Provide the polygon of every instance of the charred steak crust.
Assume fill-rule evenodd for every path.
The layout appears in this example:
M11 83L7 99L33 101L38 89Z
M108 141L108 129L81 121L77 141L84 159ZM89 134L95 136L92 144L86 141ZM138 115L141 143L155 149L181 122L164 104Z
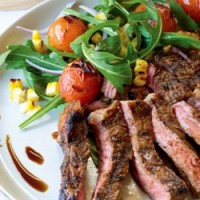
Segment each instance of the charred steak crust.
M59 200L84 200L85 198L84 184L85 178L87 161L90 155L89 150L89 143L87 138L88 130L84 116L84 111L79 102L78 101L72 103L67 106L62 114L61 114L59 122L59 142L62 149L64 153L64 158L63 162L61 166L61 174L62 176L60 193Z
M129 162L131 151L131 145L127 127L119 101L114 101L108 108L96 110L89 115L88 120L89 124L91 124L94 130L95 136L100 154L99 157L99 167L98 169L99 173L95 189L93 195L93 200L117 200L123 181L128 173L129 166Z
M158 144L168 155L172 160L178 169L189 188L195 197L200 197L200 159L196 152L189 142L187 141L186 136L179 124L176 118L172 112L171 106L162 101L157 101L152 109L152 119L154 130L155 135L155 139Z
M133 159L131 163L131 171L141 187L146 191L151 198L155 200L174 200L174 199L178 200L185 199L188 193L187 187L183 181L170 169L165 166L163 162L159 157L156 151L154 146L153 135L153 129L151 119L151 110L149 106L144 101L140 100L136 100L134 101L123 101L121 102L124 113L124 116L127 122L129 130L129 133L131 137L133 154Z

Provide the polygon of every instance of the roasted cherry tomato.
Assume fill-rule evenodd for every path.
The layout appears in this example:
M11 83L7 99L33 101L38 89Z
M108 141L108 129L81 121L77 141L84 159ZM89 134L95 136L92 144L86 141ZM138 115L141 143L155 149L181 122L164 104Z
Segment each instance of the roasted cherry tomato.
M200 22L200 0L177 0L177 1L182 7L189 16L193 19L198 22Z
M100 92L101 87L102 83L102 77L99 72L95 69L93 67L90 63L85 61L81 59L77 59L71 63L66 66L64 70L59 79L59 89L60 95L64 98L66 102L71 102L74 100L80 100L81 104L84 105L92 102L97 97Z
M72 52L72 50L70 46L70 43L74 41L77 37L81 35L86 31L86 27L82 20L76 17L72 16L64 16L66 17L62 17L54 21L50 26L47 33L48 40L50 45L55 48L61 51L66 52Z
M162 20L162 31L167 32L172 32L176 31L176 22L174 17L172 17L171 13L171 9L162 4L157 3L155 4L161 16ZM140 4L142 5L139 5L135 10L136 12L140 12L145 10L146 9L144 5Z

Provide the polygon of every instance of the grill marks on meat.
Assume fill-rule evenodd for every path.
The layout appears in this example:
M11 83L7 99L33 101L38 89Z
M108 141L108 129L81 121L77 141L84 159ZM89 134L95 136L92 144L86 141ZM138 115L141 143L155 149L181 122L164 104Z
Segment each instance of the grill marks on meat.
M61 172L62 178L61 183L61 187L59 199L62 200L85 200L85 189L84 184L86 173L86 169L87 161L90 155L89 150L89 143L87 137L88 131L85 119L84 118L84 111L79 102L78 101L70 104L65 108L64 113L60 116L59 125L59 141L61 146L64 153L64 160L61 167Z
M128 172L130 155L131 153L131 146L130 139L128 133L126 122L124 118L120 103L119 101L114 101L108 108L104 109L100 109L95 111L90 114L88 118L88 122L92 125L94 130L100 154L99 157L99 174L96 185L93 195L93 200L116 200L119 194L122 184L122 182L125 178Z
M160 102L153 106L152 111L152 121L155 135L155 139L158 144L168 155L172 160L176 166L179 170L184 180L185 180L194 196L200 197L200 159L195 151L191 146L186 140L185 135L180 126L177 120L173 114L170 106L165 104L165 103L160 101Z
M184 101L182 101L173 105L173 108L176 116L181 126L186 133L196 141L196 143L200 145L200 113L194 109L194 108Z
M199 57L192 56L189 54L182 53L188 58L178 55L171 52L167 54L159 54L155 55L153 63L150 67L149 71L154 73L150 73L148 79L149 87L153 88L154 92L165 100L170 103L174 103L189 98L192 94L193 90L200 85L200 62Z
M159 54L155 56L154 61L155 59L155 64L163 68L176 77L178 81L187 86L191 89L194 90L196 86L200 83L200 77L197 72L200 70L200 61L196 60L190 60L184 59L176 54L164 55Z
M143 188L153 200L173 200L175 199L178 200L185 199L188 192L187 187L183 181L171 170L165 166L155 150L153 138L153 129L151 119L151 110L149 106L145 102L140 100L134 101L123 101L121 102L124 113L124 116L128 125L129 131L131 138L133 153L133 157L132 164L133 168L131 169L135 177Z
M158 67L152 64L149 68L149 71L151 71L154 73L151 73L151 77L148 77L148 81L151 87L157 95L161 97L168 102L173 103L187 98L191 96L192 94L192 90L185 85L179 82L174 75L170 73L164 69Z

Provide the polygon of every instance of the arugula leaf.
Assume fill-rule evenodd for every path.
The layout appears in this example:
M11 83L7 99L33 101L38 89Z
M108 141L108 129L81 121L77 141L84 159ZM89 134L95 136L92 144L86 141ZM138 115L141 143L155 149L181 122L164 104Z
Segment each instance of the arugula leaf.
M97 45L97 49L100 51L104 51L115 54L118 53L121 47L121 39L119 35L114 35L116 36L112 36L107 38L102 41Z
M0 70L1 68L5 62L9 54L10 54L11 50L9 50L0 55Z
M98 52L91 48L89 44L89 40L92 35L97 31L103 29L104 27L108 27L113 28L115 29L119 27L119 24L114 23L110 21L103 23L96 26L92 28L85 32L82 45L83 52L86 58L104 75L116 88L120 93L124 93L124 87L122 87L126 84L130 85L132 81L132 72L129 61L107 52Z
M82 47L86 58L109 80L116 88L121 94L124 92L124 85L130 85L132 82L132 72L129 61L127 59L127 61L110 53L104 52L96 52L90 48L86 48L88 47L83 43Z
M174 15L175 15L177 20L178 20L178 24L185 30L190 31L198 31L196 32L200 33L200 25L197 23L188 15L186 13L183 9L180 4L179 4L174 0L170 0L169 3L169 4Z
M65 103L63 99L60 95L57 95L54 97L49 101L48 102L43 108L30 117L18 126L22 129L24 128L34 121L38 119L47 113L54 108L55 108L60 105L64 103Z
M49 44L48 39L46 39L45 42L45 44L49 50L56 53L61 56L71 58L79 58L79 55L77 55L74 53L62 52L53 47Z
M140 45L137 47L142 47L136 52L137 56L137 59L142 58L146 56L156 47L159 42L162 31L162 22L161 17L152 1L138 0L131 0L126 3L128 4L136 4L140 3L145 5L146 9L144 12L131 12L129 16L129 22L133 32L134 34L135 32L136 36L134 39L136 39L136 44ZM132 63L136 61L135 56L133 56L133 59L129 61ZM152 20L156 22L156 23L157 24L153 25L148 20ZM141 37L146 42L145 46L141 44L142 40Z
M160 40L160 43L163 45L171 44L181 47L189 49L189 48L193 48L200 49L200 41L192 37L178 33L162 33Z
M64 65L61 65L59 61L59 63L54 59L50 58L48 54L41 54L34 51L26 46L22 45L17 45L16 48L13 49L13 45L10 49L10 47L8 47L9 51L11 48L11 51L7 57L6 61L4 61L8 64L7 69L14 68L21 68L21 64L27 59L36 64L42 67L49 69L58 70L62 70L64 67ZM15 62L17 63L13 66L10 64L13 63Z
M27 84L29 88L33 88L36 93L43 99L49 100L53 98L48 96L46 94L46 89L47 85L49 82L58 81L58 75L53 75L45 73L43 73L40 71L26 65L23 69L25 79Z

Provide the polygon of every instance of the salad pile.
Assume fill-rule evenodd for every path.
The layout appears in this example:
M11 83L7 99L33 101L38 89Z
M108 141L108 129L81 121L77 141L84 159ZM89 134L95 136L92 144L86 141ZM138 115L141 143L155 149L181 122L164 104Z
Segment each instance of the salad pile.
M104 78L111 82L118 92L123 95L125 85L132 85L135 75L134 70L135 64L139 59L149 60L154 52L158 51L167 45L177 46L185 49L190 48L200 49L200 42L199 38L200 28L200 6L197 1L189 1L189 3L183 0L171 0L167 1L163 0L101 0L97 6L93 9L84 6L80 6L81 12L68 8L63 9L65 16L55 20L49 27L47 33L40 37L27 40L25 44L11 45L7 47L7 51L0 55L0 67L6 62L6 69L19 69L23 70L25 79L29 88L33 88L39 97L47 101L45 106L25 121L18 127L24 128L33 121L39 118L52 109L61 105L65 105L75 100L80 100L82 105L88 104L99 98L102 83ZM57 81L59 85L59 93L53 97L45 94L48 83Z

